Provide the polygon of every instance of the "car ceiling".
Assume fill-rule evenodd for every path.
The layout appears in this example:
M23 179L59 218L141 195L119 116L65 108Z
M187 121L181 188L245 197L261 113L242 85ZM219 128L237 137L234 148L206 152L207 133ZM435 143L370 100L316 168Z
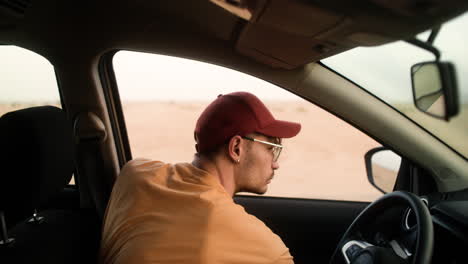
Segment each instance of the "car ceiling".
M156 43L159 37L169 38L171 34L194 34L216 39L234 48L237 52L274 67L292 69L358 46L372 46L410 37L464 12L468 9L468 2L461 0L396 1L374 0L365 1L329 0L292 1L288 0L249 0L240 2L254 3L255 8L251 9L253 15L249 22L230 13L207 0L185 1L131 1L93 1L67 2L52 0L0 0L0 42L7 44L14 44L31 49L53 61L70 53L69 49L73 48L74 53L98 52L121 47L138 49L142 38L146 38L151 43Z

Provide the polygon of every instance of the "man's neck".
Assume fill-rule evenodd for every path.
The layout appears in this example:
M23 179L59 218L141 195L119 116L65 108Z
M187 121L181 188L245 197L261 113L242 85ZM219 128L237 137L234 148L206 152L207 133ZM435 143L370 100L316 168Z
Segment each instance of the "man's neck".
M216 177L229 195L234 196L236 187L235 188L235 183L233 171L231 167L232 165L228 163L221 158L217 158L209 159L205 157L201 156L196 156L192 162L192 165L213 175Z

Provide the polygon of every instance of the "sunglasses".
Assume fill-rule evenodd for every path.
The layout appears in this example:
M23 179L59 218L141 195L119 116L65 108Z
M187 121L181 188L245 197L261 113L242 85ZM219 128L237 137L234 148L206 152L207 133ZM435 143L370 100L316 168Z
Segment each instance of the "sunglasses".
M273 143L267 141L259 140L257 139L244 136L241 138L252 141L257 142L268 145L273 146L272 150L271 148L273 155L273 160L275 163L278 159L280 155L281 151L283 147L282 145Z

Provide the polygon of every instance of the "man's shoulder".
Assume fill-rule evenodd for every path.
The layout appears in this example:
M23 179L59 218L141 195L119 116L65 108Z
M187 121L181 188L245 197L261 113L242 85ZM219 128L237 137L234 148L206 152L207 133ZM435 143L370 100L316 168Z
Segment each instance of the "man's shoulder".
M171 166L171 164L168 164L161 161L152 160L148 159L138 158L139 159L134 159L126 163L121 170L119 177L124 177L128 175L136 175L141 174L152 173L155 171L164 167Z
M148 168L148 169L152 168L156 168L161 167L165 165L170 165L160 161L142 158L137 158L127 162L122 169L123 170L129 170L141 168Z

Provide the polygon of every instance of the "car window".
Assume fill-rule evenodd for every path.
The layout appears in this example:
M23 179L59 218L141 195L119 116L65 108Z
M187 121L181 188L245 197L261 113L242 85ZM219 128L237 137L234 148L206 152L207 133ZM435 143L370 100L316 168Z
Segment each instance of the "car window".
M60 95L53 65L46 59L38 54L16 46L0 46L0 75L0 116L6 113L13 111L36 106L50 105L61 108ZM74 184L73 178L70 184Z
M1 87L0 91L1 95L0 100L1 104L0 113L2 115L8 112L33 106L46 105L52 105L61 108L59 92L53 66L47 59L29 50L14 46L0 46L0 56L2 59L0 62L0 81Z
M402 41L397 42L377 47L357 48L334 56L321 61L326 65L347 77L374 95L392 106L404 115L423 127L462 156L468 159L468 65L467 61L468 51L465 46L468 40L468 35L463 33L468 25L468 14L464 14L442 25L440 32L435 40L434 44L441 52L441 61L451 61L457 69L458 92L460 107L460 113L448 122L426 115L414 107L411 83L410 67L414 64L426 61L433 61L434 57L431 53ZM417 36L425 42L428 36L427 32Z
M238 91L247 91L253 93L265 102L276 118L300 122L303 128L298 136L283 141L284 148L279 159L280 165L266 195L270 196L360 201L372 201L381 194L367 182L364 156L367 151L380 145L375 141L345 122L316 106L276 86L251 76L236 71L205 63L166 56L126 51L120 51L114 57L113 62L133 158L143 157L171 163L178 162L190 162L195 152L193 132L197 118L206 106L220 94Z

